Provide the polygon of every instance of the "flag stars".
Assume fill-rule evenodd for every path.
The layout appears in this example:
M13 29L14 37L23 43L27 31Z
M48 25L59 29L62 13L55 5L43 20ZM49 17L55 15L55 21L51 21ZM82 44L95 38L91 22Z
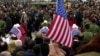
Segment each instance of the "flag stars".
M59 1L58 2L58 6L57 10L58 14L64 17L65 18L67 18L66 12L64 8L63 10L64 6L62 3L64 2L61 0ZM58 10L58 8L59 8L59 9Z

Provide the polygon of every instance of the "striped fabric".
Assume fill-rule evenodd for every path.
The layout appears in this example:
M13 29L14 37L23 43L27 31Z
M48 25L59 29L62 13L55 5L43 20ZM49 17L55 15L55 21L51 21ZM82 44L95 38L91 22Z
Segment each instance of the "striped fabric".
M58 0L57 3L57 10L55 15L53 19L53 22L52 22L49 30L47 34L45 35L52 40L60 43L65 46L72 47L73 39L72 40L72 35L71 31L68 20L65 8L64 7L63 1L62 0Z
M12 28L9 33L13 33L12 34L16 35L16 36L19 40L22 36L22 34L19 28Z

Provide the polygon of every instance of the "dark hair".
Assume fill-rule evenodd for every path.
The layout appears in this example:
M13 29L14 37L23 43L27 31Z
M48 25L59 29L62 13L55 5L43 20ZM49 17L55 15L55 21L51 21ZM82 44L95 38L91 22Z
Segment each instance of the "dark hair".
M37 44L42 44L43 42L43 38L37 38L35 39L36 43Z
M85 27L85 29L89 29L90 28L90 24L86 24Z
M0 45L0 50L1 48L0 52L3 51L4 51L8 50L8 46L6 42L1 42Z
M40 45L36 44L33 48L33 50L36 56L39 56L41 52L41 48Z
M50 43L50 39L49 38L45 38L43 39L44 43L48 43L49 44Z
M16 55L17 56L25 56L25 52L23 51L18 51Z
M34 40L30 40L28 43L28 49L33 49L33 46L36 44Z
M11 39L13 40L17 40L17 36L16 36L13 34L11 34ZM14 35L14 36L13 37L13 35Z
M24 49L27 50L28 48L28 44L31 39L28 37L26 37L24 43Z

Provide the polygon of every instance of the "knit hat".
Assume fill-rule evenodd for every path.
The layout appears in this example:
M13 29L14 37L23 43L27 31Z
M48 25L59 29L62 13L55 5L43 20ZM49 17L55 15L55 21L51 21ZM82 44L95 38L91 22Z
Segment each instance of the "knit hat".
M48 26L48 21L46 20L45 19L41 25L42 26Z

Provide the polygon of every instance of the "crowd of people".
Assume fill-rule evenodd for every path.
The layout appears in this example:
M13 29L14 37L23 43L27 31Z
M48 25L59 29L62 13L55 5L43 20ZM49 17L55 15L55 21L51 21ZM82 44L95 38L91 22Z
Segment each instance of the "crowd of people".
M55 4L41 5L37 5L26 3L21 3L17 2L13 1L15 2L0 2L0 56L87 56L85 55L92 56L100 56L100 44L99 46L100 40L100 2L90 1L92 2L68 2L67 6L66 4L65 6L67 14L68 19L70 26L72 29L73 43L73 47L71 48L69 48L58 43L54 42L53 42L44 35L48 32L50 24L52 23L53 17L56 12L56 6ZM11 29L13 28L15 24L18 24L23 27L20 29L24 29L24 34L26 35L24 40L22 41L14 34L11 33Z

